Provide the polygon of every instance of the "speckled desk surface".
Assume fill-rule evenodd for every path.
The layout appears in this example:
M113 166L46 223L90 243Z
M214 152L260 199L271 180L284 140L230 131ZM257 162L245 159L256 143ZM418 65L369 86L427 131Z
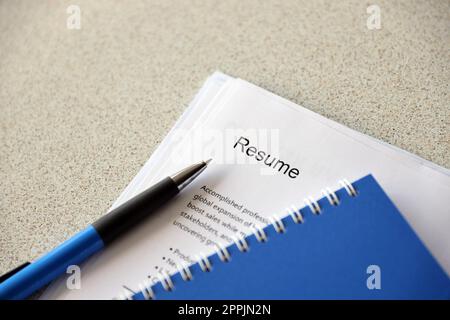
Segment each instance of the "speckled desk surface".
M103 214L138 171L183 111L207 77L216 69L250 81L336 121L405 149L443 166L450 167L449 144L450 100L450 1L375 1L381 11L381 30L369 30L366 24L368 3L361 1L256 1L252 0L200 1L76 1L81 10L81 30L68 30L66 9L73 1L27 1L7 0L0 2L0 188L0 274L24 261L36 258Z

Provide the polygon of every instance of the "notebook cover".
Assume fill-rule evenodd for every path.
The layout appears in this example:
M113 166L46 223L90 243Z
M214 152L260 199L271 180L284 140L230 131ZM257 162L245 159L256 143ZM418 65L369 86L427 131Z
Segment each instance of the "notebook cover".
M450 279L428 251L373 177L369 175L351 184L358 190L356 197L351 197L344 188L336 191L340 203L336 206L331 205L325 197L318 201L322 212L316 216L308 206L300 210L304 223L295 223L291 215L282 219L285 229L285 233L278 233L272 224L263 229L267 236L267 242L259 242L254 234L245 238L249 248L248 252L241 252L235 243L227 247L231 260L224 263L216 252L208 258L212 266L211 271L205 273L197 262L189 268L193 276L192 280L184 281L180 272L170 277L173 287L171 291L166 290L161 282L151 287L154 299L422 299L450 299ZM144 299L143 292L133 295L133 299Z

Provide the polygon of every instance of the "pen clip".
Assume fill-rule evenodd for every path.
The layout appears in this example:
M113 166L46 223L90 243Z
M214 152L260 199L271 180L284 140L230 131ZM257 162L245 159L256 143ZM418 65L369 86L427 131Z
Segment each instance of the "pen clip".
M19 266L0 276L0 283L4 282L6 280L21 270L32 263L28 262L25 262Z

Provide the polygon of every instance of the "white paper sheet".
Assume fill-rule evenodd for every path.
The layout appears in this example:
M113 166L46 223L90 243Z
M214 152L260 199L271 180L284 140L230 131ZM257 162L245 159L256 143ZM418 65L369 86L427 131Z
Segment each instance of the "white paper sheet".
M159 271L175 272L175 263L195 261L197 253L209 254L216 249L213 245L208 245L207 241L226 243L230 239L221 239L220 235L228 236L236 233L212 218L229 223L244 234L252 231L247 224L259 225L274 214L284 215L286 207L292 204L303 206L303 198L309 195L318 198L323 187L328 186L335 188L338 180L344 177L350 180L355 180L368 173L372 173L381 184L431 251L449 274L450 268L450 238L447 232L450 228L449 205L450 181L447 170L342 126L239 79L235 79L216 73L207 83L179 122L118 200L116 205L148 187L159 179L176 171L195 160L200 160L227 150L235 157L233 162L225 164L214 162L193 184L163 209L103 252L97 255L82 266L82 290L66 290L64 277L52 284L42 298L57 299L110 299L127 289L138 290L138 283L149 277L156 281ZM271 174L260 162L240 164L234 162L248 160L246 155L227 144L208 141L208 132L233 132L232 128L259 130L263 132L278 132L279 143L275 146L280 158L301 170L298 178L292 179L280 173ZM232 199L244 207L239 210L202 190L202 185ZM200 195L228 212L223 214L198 200L193 200L194 195ZM174 225L174 220L196 232L196 236ZM271 146L249 137L253 145L263 148ZM188 202L203 210L203 214L187 207ZM193 138L197 144L204 134L204 145L193 145L189 143ZM179 215L182 211L192 215L191 220ZM210 229L200 226L199 221L207 225ZM198 235L205 236L205 243ZM245 207L251 212L243 213ZM200 139L194 138L200 132ZM237 136L227 139L237 140Z

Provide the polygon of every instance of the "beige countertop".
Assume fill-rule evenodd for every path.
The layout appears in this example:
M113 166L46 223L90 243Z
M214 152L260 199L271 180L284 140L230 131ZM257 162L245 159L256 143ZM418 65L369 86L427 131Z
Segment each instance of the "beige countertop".
M33 259L53 247L103 214L137 172L183 111L208 75L217 70L248 80L338 122L407 150L443 166L450 168L450 1L375 1L381 10L381 30L369 30L366 24L368 3L361 1L256 1L252 0L202 1L87 1L76 1L81 10L81 30L68 30L66 9L73 1L25 1L0 1L0 188L0 273L24 261Z

